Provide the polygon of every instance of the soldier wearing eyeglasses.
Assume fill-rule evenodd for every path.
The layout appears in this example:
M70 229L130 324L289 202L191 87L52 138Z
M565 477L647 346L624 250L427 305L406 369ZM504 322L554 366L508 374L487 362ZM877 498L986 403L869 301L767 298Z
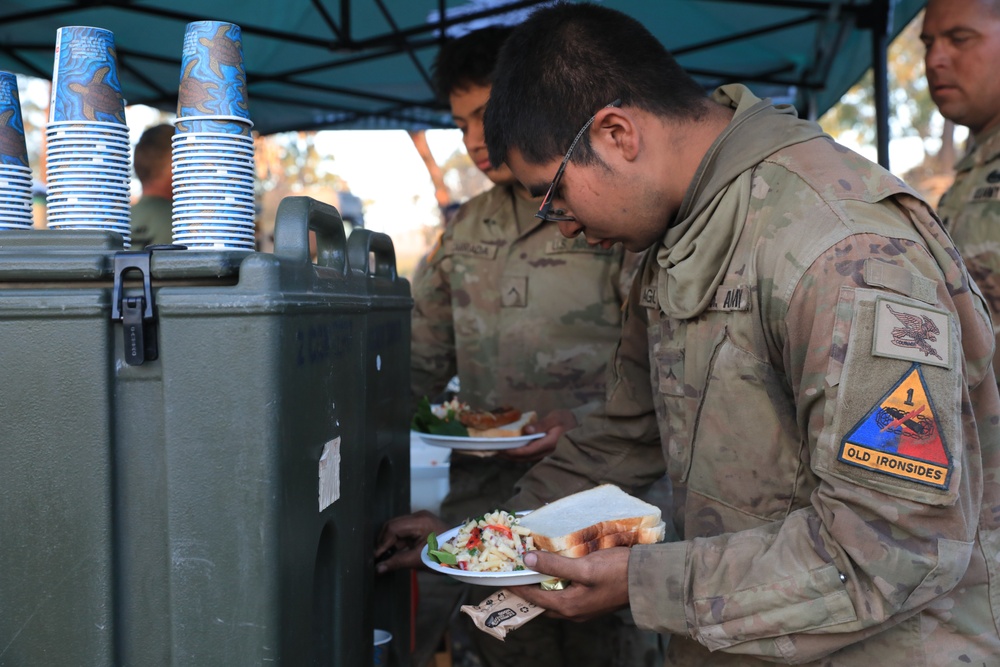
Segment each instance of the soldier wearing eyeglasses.
M639 626L670 634L667 665L753 665L780 662L832 666L868 664L997 664L1000 644L1000 402L991 362L994 340L984 299L931 208L895 176L831 140L816 125L738 85L725 85L707 96L639 22L598 5L562 3L538 11L511 35L501 53L484 124L491 160L506 163L532 194L544 196L538 215L596 246L648 251L625 307L623 333L612 362L607 400L522 479L511 507L531 507L603 482L635 490L666 472L674 483L677 542L598 551L576 560L536 551L524 557L528 567L574 582L561 592L518 586L514 591L559 618L591 619L628 605Z
M506 405L540 414L543 420L533 428L547 434L521 448L486 457L454 449L449 460L449 491L440 508L445 524L421 522L423 515L390 520L384 535L410 527L411 547L380 565L385 571L403 565L405 552L413 558L426 541L427 534L504 506L520 476L552 449L559 434L572 427L604 398L607 364L620 330L621 307L638 263L621 248L593 246L580 239L566 239L555 224L535 217L540 202L516 181L505 164L491 164L483 133L483 115L490 95L491 74L500 45L511 29L495 27L476 31L445 44L435 61L434 76L437 92L448 103L471 160L495 186L463 204L413 278L412 368L411 379L414 397L439 395L456 373L460 381L459 399L480 410ZM486 667L522 667L560 665L607 667L630 664L626 658L651 643L656 655L659 638L647 635L645 644L627 618L584 624L541 618L501 641L469 628L480 658ZM490 590L472 586L469 602L476 604Z

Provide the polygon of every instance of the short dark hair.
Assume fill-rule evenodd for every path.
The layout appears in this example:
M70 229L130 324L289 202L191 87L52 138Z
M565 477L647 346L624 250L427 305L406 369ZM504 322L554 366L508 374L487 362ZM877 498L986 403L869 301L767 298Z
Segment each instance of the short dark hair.
M161 124L146 129L141 136L135 147L133 164L136 174L141 183L146 181L169 168L172 157L172 147L171 143L175 130L174 126L167 124Z
M438 53L432 68L432 79L436 94L443 103L447 104L452 91L473 86L489 86L492 82L492 75L502 45L512 31L511 27L493 26L477 30L445 43Z
M679 119L698 119L706 112L706 91L678 65L666 48L638 21L620 12L592 4L559 4L539 9L513 31L500 52L484 122L488 153L495 167L506 161L509 150L516 148L527 163L540 164L565 153L576 133L592 114L619 98L623 107L633 106L664 117ZM591 164L595 158L586 134L572 156L580 164Z

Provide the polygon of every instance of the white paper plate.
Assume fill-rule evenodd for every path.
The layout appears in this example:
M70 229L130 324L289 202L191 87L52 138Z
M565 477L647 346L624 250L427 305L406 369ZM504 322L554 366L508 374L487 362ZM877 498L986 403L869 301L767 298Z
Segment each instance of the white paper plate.
M533 440L543 437L545 433L541 433L511 437L490 438L486 437L468 437L437 435L413 431L414 433L427 444L458 450L466 450L483 451L512 449L520 447Z
M436 562L428 555L429 547L425 544L421 552L421 559L432 571L447 575L464 582L479 585L499 587L534 584L553 578L551 575L540 573L529 569L509 572L471 572L444 566ZM437 536L438 544L442 544L455 537L462 526L458 526ZM518 516L526 513L519 511Z

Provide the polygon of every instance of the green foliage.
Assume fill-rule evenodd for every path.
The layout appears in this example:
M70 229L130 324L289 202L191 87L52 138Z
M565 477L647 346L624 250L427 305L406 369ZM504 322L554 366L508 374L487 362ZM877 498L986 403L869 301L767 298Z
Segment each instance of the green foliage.
M934 136L933 124L936 108L929 94L923 66L924 47L919 38L923 17L922 12L903 30L890 46L888 57L890 130L894 137L918 136L925 140ZM875 144L874 78L872 70L868 70L859 82L846 93L839 103L820 119L821 126L835 138L844 134L852 134L859 143Z
M416 431L431 434L464 437L468 437L468 430L458 419L454 410L449 410L445 418L440 418L433 413L428 399L425 395L418 405L411 423L411 428Z

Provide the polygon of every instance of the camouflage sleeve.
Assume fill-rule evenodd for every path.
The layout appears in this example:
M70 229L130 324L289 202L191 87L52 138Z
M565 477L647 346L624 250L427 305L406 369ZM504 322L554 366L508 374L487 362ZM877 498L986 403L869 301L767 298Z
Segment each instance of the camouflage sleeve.
M418 266L412 278L412 292L414 303L412 318L411 359L411 389L414 403L425 395L432 398L443 392L449 380L456 374L457 368L454 327L451 300L451 285L448 273L448 261L443 255L440 242Z
M619 276L618 288L618 292L621 302L624 304L637 274L642 264L645 252L638 253L625 250L623 253L621 269Z
M576 419L578 425L583 423L586 417L601 407L603 401L591 401L570 410Z
M656 417L651 394L649 364L647 350L645 309L637 306L637 287L633 286L625 305L622 336L615 352L609 372L606 401L587 416L579 427L564 435L551 455L533 467L518 483L515 496L507 505L511 507L534 508L560 497L604 483L613 483L630 492L650 484L663 476L665 468L660 448Z
M918 243L859 233L830 248L809 267L786 302L761 297L765 332L781 355L806 448L801 457L816 481L811 504L760 528L674 543L633 548L628 566L631 609L639 626L690 636L710 649L796 663L817 659L904 620L956 586L969 564L979 519L983 469L972 406L983 379L993 380L987 361L991 337L960 269L947 261L944 281L936 260ZM943 442L920 470L902 450L881 453L869 448L888 428L927 435L926 446ZM923 293L916 299L878 285L864 271L871 260L901 267ZM888 421L876 419L896 400L910 412L888 413ZM888 356L877 356L875 343L888 345ZM926 314L933 322L909 319L906 315ZM943 327L938 336L928 335L933 326ZM888 308L903 314L904 325Z

